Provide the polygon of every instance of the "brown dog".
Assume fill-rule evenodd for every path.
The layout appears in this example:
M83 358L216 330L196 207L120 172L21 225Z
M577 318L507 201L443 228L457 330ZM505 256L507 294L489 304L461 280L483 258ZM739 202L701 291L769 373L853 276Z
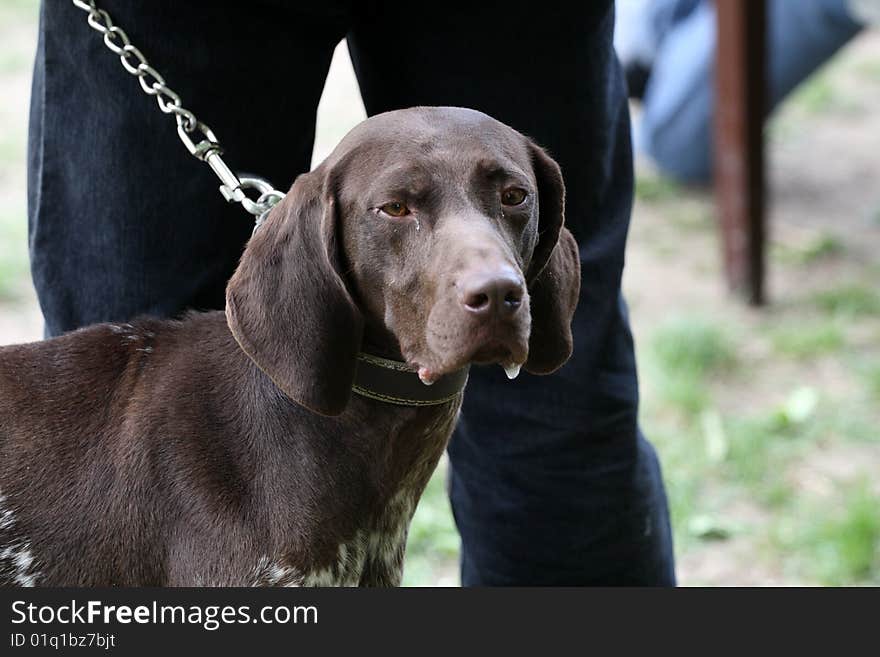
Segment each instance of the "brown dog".
M558 166L525 136L478 112L453 108L418 108L379 115L357 126L316 170L301 176L251 240L228 287L226 312L191 313L181 321L139 320L131 324L101 324L43 342L0 349L0 585L395 585L400 582L407 528L417 502L451 434L461 401L462 373L469 363L499 363L513 376L520 367L537 374L551 373L568 359L572 345L570 324L580 289L577 245L563 225L563 184ZM402 397L387 393L381 371L374 382L364 372L370 362L388 370ZM424 399L427 392L445 387L450 395Z

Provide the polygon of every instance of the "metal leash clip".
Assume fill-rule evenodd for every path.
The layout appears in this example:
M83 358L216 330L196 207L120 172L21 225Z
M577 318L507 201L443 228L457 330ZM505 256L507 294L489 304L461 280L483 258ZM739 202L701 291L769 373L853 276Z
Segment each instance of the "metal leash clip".
M240 189L254 189L260 192L260 195L255 202L246 196L241 202L245 210L256 217L252 235L258 230L272 209L284 198L285 194L277 190L266 180L262 178L252 176L248 177L242 177L239 179L240 183ZM221 193L224 193L221 186Z
M223 150L212 130L202 122L197 122L193 130L187 130L187 125L184 119L178 115L178 133L181 140L192 155L198 159L207 163L221 181L220 192L228 202L237 202L250 214L255 217L254 233L259 228L272 208L285 197L285 193L275 189L268 180L255 176L238 176L232 171L221 157ZM251 199L245 192L250 189L258 191L259 195L256 200ZM204 138L197 143L192 139L191 134L201 133Z

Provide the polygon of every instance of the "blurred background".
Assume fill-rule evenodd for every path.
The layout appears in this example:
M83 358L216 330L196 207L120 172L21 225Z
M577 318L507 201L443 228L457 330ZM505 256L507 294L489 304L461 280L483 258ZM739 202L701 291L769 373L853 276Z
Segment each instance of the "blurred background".
M711 189L680 186L645 158L637 161L636 200L624 278L640 364L643 429L660 451L670 499L681 585L827 585L880 584L880 230L880 32L865 30L783 101L765 127L768 177L768 306L754 309L728 293L724 282L716 207ZM0 259L0 345L40 339L43 323L30 281L26 229L26 146L31 64L36 40L37 0L1 0L0 5ZM458 585L458 539L443 486L444 463L430 484L411 529L405 577L407 585ZM344 43L337 50L319 111L315 161L320 161L365 114ZM634 117L641 115L641 103L633 102Z

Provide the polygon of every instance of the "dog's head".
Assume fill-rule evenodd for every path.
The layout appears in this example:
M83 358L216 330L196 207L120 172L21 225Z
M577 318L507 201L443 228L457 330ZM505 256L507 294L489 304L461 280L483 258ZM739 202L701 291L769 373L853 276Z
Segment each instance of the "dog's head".
M579 294L579 261L576 243L563 224L564 188L559 166L539 147L518 132L479 112L455 108L418 108L377 115L354 128L320 167L300 177L252 238L227 289L227 319L242 350L290 397L315 412L332 415L342 412L349 398L358 353L365 343L398 351L427 384L470 363L499 363L512 375L522 366L531 373L546 374L558 369L570 356L572 345L570 325Z

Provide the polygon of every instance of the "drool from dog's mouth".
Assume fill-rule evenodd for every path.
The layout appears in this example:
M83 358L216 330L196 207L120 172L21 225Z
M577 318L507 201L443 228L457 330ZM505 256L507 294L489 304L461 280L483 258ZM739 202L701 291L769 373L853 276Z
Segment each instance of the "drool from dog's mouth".
M491 364L496 363L500 364L509 379L513 380L519 375L522 365L522 363L516 361L510 349L502 344L497 343L493 343L477 351L471 358L472 362L479 364Z

